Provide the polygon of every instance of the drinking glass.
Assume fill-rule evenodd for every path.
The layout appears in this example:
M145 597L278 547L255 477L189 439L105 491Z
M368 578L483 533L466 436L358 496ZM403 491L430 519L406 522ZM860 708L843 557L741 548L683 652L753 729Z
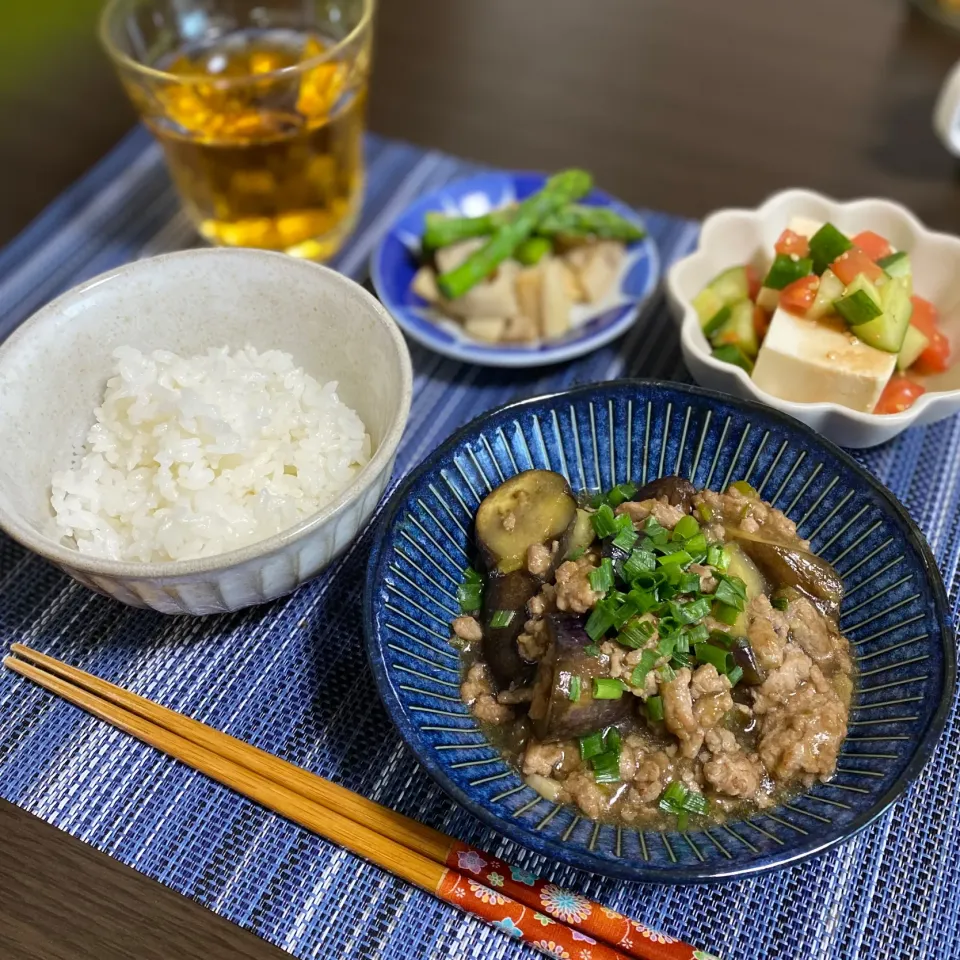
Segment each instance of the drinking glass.
M271 249L320 261L335 254L356 223L364 187L362 144L371 54L371 26L374 0L111 0L101 16L101 38L140 116L162 146L174 182L187 213L201 235L213 244Z

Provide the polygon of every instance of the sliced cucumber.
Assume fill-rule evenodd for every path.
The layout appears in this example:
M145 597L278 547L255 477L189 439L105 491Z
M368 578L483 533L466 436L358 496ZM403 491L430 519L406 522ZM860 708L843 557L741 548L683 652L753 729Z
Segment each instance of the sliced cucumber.
M897 369L902 372L908 369L918 358L923 351L928 347L930 342L929 338L913 325L909 324L896 362Z
M809 240L810 257L813 261L813 268L816 273L820 274L843 253L852 248L853 244L847 237L828 221Z
M871 346L890 353L899 353L903 345L912 312L912 307L907 280L900 278L891 278L883 287L880 293L882 300L883 313L874 319L851 327L851 331L860 339Z
M697 296L693 298L692 303L698 315L702 326L706 324L713 316L725 306L724 302L714 290L708 286L703 289Z
M717 359L740 367L745 370L748 374L752 373L754 365L752 360L744 354L742 350L738 347L733 345L723 345L716 348L712 351L712 355Z
M715 277L709 286L724 304L732 306L739 301L747 299L749 295L749 282L746 267L734 267L724 271Z
M731 307L727 305L723 305L712 318L702 325L703 332L706 337L710 338L725 325L732 315L732 311Z
M730 316L717 330L711 338L711 342L714 347L729 345L737 346L746 356L752 358L757 356L759 345L754 325L754 304L748 300L739 303L732 307Z
M881 294L873 284L862 274L858 274L856 278L844 289L843 296L835 301L836 310L847 322L852 328L871 321L881 316L884 310Z
M912 268L909 255L906 251L897 251L877 261L878 266L885 270L891 277L904 277L912 274Z
M878 261L878 265L891 277L906 280L908 284L910 295L913 291L912 276L912 266L908 252L898 251Z
M810 258L800 258L794 259L791 255L778 254L770 268L769 272L763 282L763 286L777 290L781 290L790 284L810 274L812 267L812 262Z
M759 290L756 300L757 305L769 313L774 313L779 304L779 290L764 286Z
M835 301L842 297L844 293L844 284L828 267L822 274L815 301L806 314L809 319L816 320L828 314L836 312Z

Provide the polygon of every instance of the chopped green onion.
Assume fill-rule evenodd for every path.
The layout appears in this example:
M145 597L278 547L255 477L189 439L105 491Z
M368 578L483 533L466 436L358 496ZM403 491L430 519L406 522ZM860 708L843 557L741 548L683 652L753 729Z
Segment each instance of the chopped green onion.
M606 503L606 498L603 492L601 491L592 496L589 502L589 506L596 510L601 506Z
M478 573L473 567L467 566L463 572L463 581L469 583L482 583L483 579L480 573Z
M483 587L481 583L471 582L466 582L459 585L457 591L457 600L460 606L461 612L466 613L473 612L479 610L482 604L482 591Z
M709 636L709 630L703 623L690 627L684 634L685 643L692 644L705 642ZM687 648L685 646L681 652L685 652ZM677 649L680 650L679 644Z
M711 664L716 667L718 673L725 674L732 670L734 665L731 654L727 651L721 649L710 644L702 643L694 646L695 656L700 663Z
M516 610L496 610L489 622L489 627L497 629L504 628L510 625L516 614Z
M660 680L664 683L672 683L676 678L676 673L669 664L665 664L658 669L657 673Z
M608 504L603 503L591 517L594 529L598 537L603 538L612 536L617 532L616 519L612 509Z
M682 833L687 830L689 822L689 815L686 810L681 809L677 815L677 830Z
M576 548L568 554L565 559L571 561L575 561L579 559L585 552L585 548L581 546Z
M682 623L693 624L701 620L709 614L711 609L711 600L707 597L702 597L695 601L680 605L678 618Z
M783 596L778 596L773 598L772 604L777 610L786 611L789 606L789 601L787 597Z
M725 603L718 602L713 604L712 614L715 619L729 626L733 626L737 622L740 612L735 606L731 606Z
M687 794L680 803L683 810L694 814L703 815L707 813L709 805L707 799L700 793L688 790Z
M653 515L647 517L643 529L644 533L650 538L655 541L660 537L664 543L669 535L667 530L659 522Z
M619 679L604 677L594 678L593 698L599 700L613 700L622 698L624 691L624 686Z
M661 636L657 645L656 650L659 657L669 657L675 652L678 633L673 635Z
M598 755L604 751L604 745L602 733L598 731L587 736L580 737L578 742L581 760L586 760Z
M702 533L699 533L688 539L685 544L685 549L693 556L698 557L702 556L705 557L708 547L706 539Z
M728 671L726 675L732 687L733 687L743 678L743 669L737 664L732 670Z
M698 574L694 573L683 572L677 584L677 592L681 594L697 593L700 589L700 578Z
M676 669L680 669L691 666L693 662L691 655L687 652L675 652L670 661L670 665Z
M672 532L672 540L686 540L700 533L700 526L696 519L690 515L684 515L676 524Z
M571 677L568 695L569 701L576 702L580 701L582 682L580 676L575 675Z
M608 606L604 601L600 601L595 606L588 619L584 628L590 639L596 641L603 637L613 625L613 615Z
M640 574L654 570L656 567L656 558L655 554L639 549L633 549L628 558L624 563L622 569L623 577L629 582L634 581ZM616 539L614 543L616 546Z
M731 484L732 489L733 489L745 496L755 498L759 496L758 492L751 484L744 480L738 480Z
M618 635L617 640L623 645L633 649L640 649L649 641L655 631L651 622L644 620L633 620L625 625Z
M619 730L615 727L610 726L605 732L604 735L605 751L614 753L619 757L621 750L621 736Z
M651 590L634 587L628 594L629 599L641 614L646 613L654 609L659 602L655 592Z
M702 502L697 506L697 511L702 521L706 523L710 522L713 517L713 509L709 504Z
M659 800L659 808L666 813L678 814L683 811L682 805L689 792L682 782L678 781L672 781L664 791Z
M594 773L594 778L597 783L614 783L620 781L619 764L619 756L611 752L605 752L594 757L591 763Z
M646 703L646 707L648 719L655 721L662 721L664 716L663 699L658 695L647 698Z
M694 560L692 557L684 548L664 555L658 558L658 564L665 566L670 565L685 566Z
M637 608L629 598L625 598L624 602L620 603L618 607L613 612L613 627L619 631L624 625L628 621L638 613Z
M614 586L614 571L612 562L610 558L604 558L599 567L591 570L588 575L588 579L592 590L604 594Z
M706 564L709 566L719 568L723 558L723 546L716 544L711 544L707 550Z
M593 657L599 657L601 652L599 647L595 643L591 643L584 647L584 651L588 656Z
M610 506L615 508L622 503L631 499L637 490L637 486L629 482L616 485L612 488L606 496L606 501Z
M657 654L652 650L644 650L642 654L639 662L632 672L630 680L631 686L640 688L644 686L647 674L652 670L658 659Z
M631 525L628 527L624 528L619 531L613 541L613 546L624 551L631 551L639 536Z
M718 630L714 630L709 633L708 639L711 643L722 648L729 649L733 646L734 638L728 633Z
M673 638L674 642L674 653L679 653L683 654L688 652L690 648L690 628L676 632Z
M723 576L713 596L716 601L734 607L739 611L744 610L746 603L744 582L738 578Z

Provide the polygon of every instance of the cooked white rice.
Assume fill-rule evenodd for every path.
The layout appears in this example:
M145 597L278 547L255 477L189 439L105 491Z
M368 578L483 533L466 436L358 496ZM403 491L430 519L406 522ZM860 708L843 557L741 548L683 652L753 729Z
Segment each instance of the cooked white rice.
M226 346L187 360L165 350L146 355L129 346L115 350L116 375L109 379L84 449L74 467L53 475L51 500L59 533L82 553L117 559L150 562L195 558L222 553L276 534L315 512L341 492L370 457L370 439L358 415L338 399L336 382L321 384L294 364L291 355L277 351L259 353L249 346L232 354Z

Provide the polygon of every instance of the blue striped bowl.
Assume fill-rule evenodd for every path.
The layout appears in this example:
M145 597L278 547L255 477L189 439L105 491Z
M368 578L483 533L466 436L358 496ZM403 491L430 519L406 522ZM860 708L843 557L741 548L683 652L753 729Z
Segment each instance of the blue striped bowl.
M543 187L547 178L542 173L490 172L459 180L422 197L408 207L390 228L371 257L371 277L379 298L408 335L431 350L464 362L503 367L531 367L566 361L594 350L626 332L636 320L641 306L659 282L660 267L657 249L650 236L627 246L627 258L616 290L597 307L577 306L583 313L583 322L559 339L526 344L485 344L467 337L458 323L445 317L411 291L411 284L419 265L420 243L426 212L437 211L451 215L476 216L526 198ZM600 190L593 190L582 202L611 209L643 228L643 222L634 210Z
M792 864L847 839L883 812L923 768L943 727L955 684L956 658L943 585L928 546L902 506L853 459L802 424L763 405L681 385L647 381L622 381L580 388L507 406L474 420L427 458L394 495L370 562L364 608L368 652L381 695L407 743L442 787L475 815L515 841L576 867L629 880L671 883L738 877ZM479 500L506 477L533 466L560 471L577 491L596 491L627 480L643 483L666 474L681 474L699 487L725 488L733 479L745 479L794 520L815 551L834 564L846 584L841 626L853 645L858 674L849 732L834 779L770 811L700 831L661 833L598 825L539 797L496 753L459 699L459 658L448 640L462 568L472 559L471 526Z

